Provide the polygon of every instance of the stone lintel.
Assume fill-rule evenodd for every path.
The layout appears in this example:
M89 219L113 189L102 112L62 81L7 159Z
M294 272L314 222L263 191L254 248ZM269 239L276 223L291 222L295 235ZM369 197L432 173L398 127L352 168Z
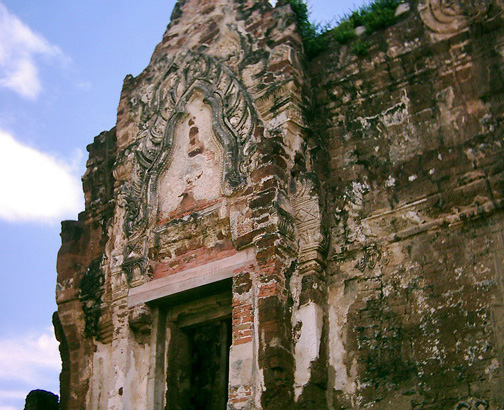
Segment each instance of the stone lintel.
M210 262L204 265L188 269L169 276L153 280L143 285L130 289L128 299L128 304L130 307L143 303L153 302L159 299L182 292L207 285L227 279L232 278L239 270L256 264L256 253L254 248L250 248L240 251L229 257Z

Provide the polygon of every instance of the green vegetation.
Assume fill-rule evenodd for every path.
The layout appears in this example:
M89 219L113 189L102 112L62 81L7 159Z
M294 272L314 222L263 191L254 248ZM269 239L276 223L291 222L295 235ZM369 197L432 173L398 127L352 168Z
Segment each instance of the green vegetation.
M399 4L402 3L402 0L377 0L367 5L362 7L358 10L353 12L348 18L348 20L353 22L354 27L363 26L366 28L366 32L369 34L377 30L383 29L395 23L395 12Z
M104 274L101 268L102 256L101 256L91 262L88 268L81 279L79 286L80 290L79 294L79 298L82 304L82 308L84 313L85 325L84 334L89 337L98 336L99 322L101 314L101 307L103 291Z
M304 43L305 51L308 57L312 58L317 55L325 49L327 45L327 38L328 27L322 27L318 24L315 24L309 21L309 12L308 7L304 0L288 0L287 3L290 4L293 11L296 17L297 26Z
M359 56L363 56L367 54L369 47L369 43L364 41L356 41L352 46L352 50L355 55Z
M319 54L327 48L330 41L335 40L342 44L348 43L356 38L355 27L364 26L366 34L370 34L376 31L388 27L396 22L395 14L396 8L405 0L376 0L358 9L342 19L333 27L330 25L320 25L309 21L309 11L306 3L302 0L286 0L290 4L296 16L296 20L300 34L303 40L306 54L308 58L312 58ZM352 45L352 49L355 54L361 56L366 54L370 45L364 41L358 40Z

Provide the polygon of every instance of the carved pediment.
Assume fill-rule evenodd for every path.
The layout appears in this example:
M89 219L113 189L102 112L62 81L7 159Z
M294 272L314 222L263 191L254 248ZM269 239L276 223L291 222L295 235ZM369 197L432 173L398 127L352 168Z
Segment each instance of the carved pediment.
M126 150L131 153L126 156L132 170L130 180L122 185L119 192L120 202L124 208L123 230L128 240L127 249L135 249L135 253L126 251L123 266L130 277L133 267L144 268L147 264L147 250L153 227L161 220L168 220L181 211L195 209L202 203L213 203L223 196L229 196L246 185L248 162L255 149L253 133L257 117L251 98L239 80L230 69L212 57L189 52L175 57L169 61L158 62L155 76L159 81L138 88L130 101L131 109L139 114L141 121L136 141Z
M131 181L123 187L126 213L124 224L124 231L128 237L139 235L148 224L157 207L157 180L161 172L171 165L173 158L178 123L188 116L188 106L196 93L201 96L203 103L209 106L211 113L211 126L214 136L222 150L220 183L222 195L230 195L244 185L246 178L247 161L254 149L253 130L257 117L251 98L237 77L225 66L210 56L189 52L185 55L177 56L165 65L166 69L159 82L144 89L140 88L130 101L131 105L141 110L142 123L133 149L134 153L133 175Z

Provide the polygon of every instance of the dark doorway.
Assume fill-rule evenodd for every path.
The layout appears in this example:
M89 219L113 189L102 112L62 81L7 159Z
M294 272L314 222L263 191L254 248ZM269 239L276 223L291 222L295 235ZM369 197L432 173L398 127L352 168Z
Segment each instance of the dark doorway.
M160 359L159 375L164 374L166 383L165 398L165 410L226 410L228 397L229 365L229 357L232 338L232 288L230 278L207 286L192 289L175 295L159 302L163 307L165 321L159 327L161 335L165 334L167 339L159 338L159 352L164 352ZM167 341L166 350L162 349Z
M172 335L169 350L169 357L167 374L166 410L225 410L228 397L228 379L229 353L231 342L231 319L227 317L208 322L194 324L186 327L172 326L171 331Z
M226 408L228 387L228 366L229 350L231 342L231 320L221 320L219 321L205 324L188 328L186 331L189 341L191 354L190 387L190 402L188 410L223 410Z

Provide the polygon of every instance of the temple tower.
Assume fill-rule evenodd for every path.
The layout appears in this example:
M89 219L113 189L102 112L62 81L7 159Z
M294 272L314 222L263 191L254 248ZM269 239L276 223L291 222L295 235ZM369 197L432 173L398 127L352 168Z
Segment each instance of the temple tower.
M321 54L308 60L290 1L279 1L274 8L267 0L180 0L147 68L138 77L126 76L120 98L115 128L98 135L88 147L89 159L83 181L86 204L77 221L63 221L56 294L58 306L54 321L62 358L60 409L156 409L266 410L303 409L491 410L504 409L504 291L504 151L504 25L501 0L467 1L416 0L395 5L393 26L359 27L343 44L334 31Z

